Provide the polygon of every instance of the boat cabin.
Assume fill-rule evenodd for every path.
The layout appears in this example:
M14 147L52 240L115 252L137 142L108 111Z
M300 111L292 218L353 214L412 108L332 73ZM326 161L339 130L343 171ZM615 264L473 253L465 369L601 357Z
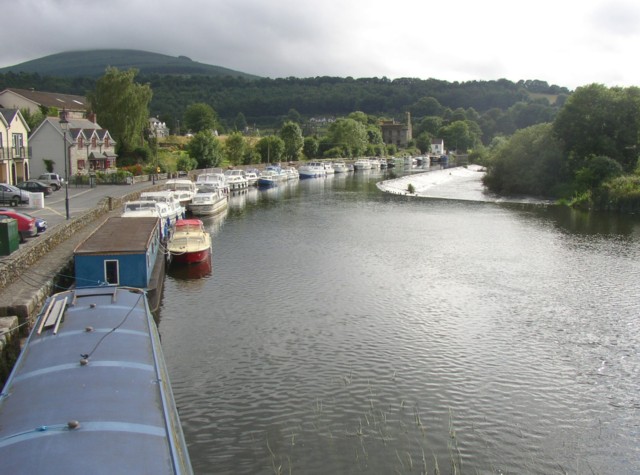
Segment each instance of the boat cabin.
M128 286L151 290L156 289L164 277L164 255L160 252L161 236L160 219L153 217L138 217L133 227L131 218L119 217L110 217L74 250L74 262L76 287L83 287L101 285Z

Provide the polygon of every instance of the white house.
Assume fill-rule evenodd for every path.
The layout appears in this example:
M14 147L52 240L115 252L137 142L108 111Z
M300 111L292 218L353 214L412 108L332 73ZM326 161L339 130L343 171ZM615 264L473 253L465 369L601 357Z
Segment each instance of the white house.
M434 155L439 157L445 154L444 144L444 140L442 139L433 139L431 143L430 150L430 155Z
M151 135L157 138L169 137L169 129L165 123L154 117L150 117L149 120L149 128Z
M31 174L30 171L30 165L28 153L28 135L30 130L24 118L18 109L12 109L0 108L0 182L12 184L16 184L29 178Z
M77 174L85 175L95 171L111 172L116 170L115 143L108 130L101 128L95 119L95 115L89 113L89 118L72 118L67 117L68 125L66 132L63 131L60 117L47 117L36 129L31 135L29 142L32 175L36 176L47 171L53 171L61 175L72 176ZM51 162L52 170L47 169L47 162ZM65 169L65 153L68 161Z

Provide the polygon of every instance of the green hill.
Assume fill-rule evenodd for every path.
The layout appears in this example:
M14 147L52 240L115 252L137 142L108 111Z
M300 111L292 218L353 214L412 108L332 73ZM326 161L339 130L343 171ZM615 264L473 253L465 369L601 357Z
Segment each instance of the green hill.
M135 68L145 75L151 74L189 76L198 75L219 77L230 76L256 80L256 76L218 66L209 65L193 61L185 56L174 57L156 53L136 50L114 49L100 50L72 51L55 54L0 69L0 74L12 72L17 73L23 72L31 74L36 73L44 76L65 77L101 77L108 65L123 70Z

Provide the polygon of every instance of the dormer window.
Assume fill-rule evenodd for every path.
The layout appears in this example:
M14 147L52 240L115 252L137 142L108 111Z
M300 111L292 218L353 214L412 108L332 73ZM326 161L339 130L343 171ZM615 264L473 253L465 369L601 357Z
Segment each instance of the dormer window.
M78 138L78 147L81 148L84 146L84 141L82 136L80 135Z
M109 138L110 137L106 136L105 135L104 142L105 147L109 147L110 145Z
M92 148L96 148L97 146L97 139L94 135L91 140L91 144Z

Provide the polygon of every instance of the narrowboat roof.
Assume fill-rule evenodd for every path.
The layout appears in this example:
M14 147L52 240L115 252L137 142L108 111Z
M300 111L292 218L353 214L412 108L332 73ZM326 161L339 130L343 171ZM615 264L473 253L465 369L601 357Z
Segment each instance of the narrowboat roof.
M0 457L3 473L85 474L90 473L148 473L168 475L192 473L187 450L172 392L156 326L143 290L132 288L103 286L61 292L48 299L0 396Z
M155 229L159 226L159 218L151 217L128 218L120 217L110 217L100 226L84 241L78 245L74 251L74 255L110 254L121 253L132 253L145 252L149 247L154 234Z

